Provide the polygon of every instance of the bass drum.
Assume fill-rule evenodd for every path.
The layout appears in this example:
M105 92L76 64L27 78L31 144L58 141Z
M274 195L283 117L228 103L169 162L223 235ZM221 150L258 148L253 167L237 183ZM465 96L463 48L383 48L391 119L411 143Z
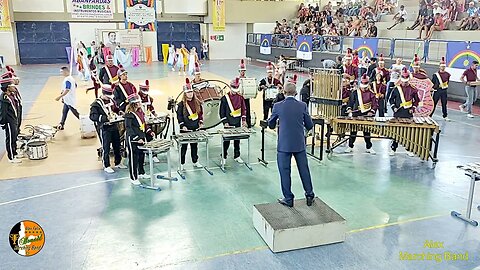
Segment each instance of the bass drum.
M241 78L240 81L240 88L242 96L246 99L252 98L256 98L258 91L256 79L254 78Z
M220 111L220 101L219 99L217 100L209 100L202 103L203 117L204 128L207 129L212 128L216 126L221 123L219 109Z

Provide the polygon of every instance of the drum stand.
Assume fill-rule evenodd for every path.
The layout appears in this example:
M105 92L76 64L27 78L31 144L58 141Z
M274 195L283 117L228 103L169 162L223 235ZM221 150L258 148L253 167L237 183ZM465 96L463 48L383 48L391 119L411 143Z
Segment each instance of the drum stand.
M268 122L266 120L262 120L260 121L261 131L261 136L262 140L261 147L261 158L258 158L259 163L265 167L267 167L268 163L265 159L265 130L268 126Z
M471 213L472 209L473 199L475 188L475 182L480 180L480 176L479 172L467 169L463 169L467 171L466 175L470 176L470 184L468 202L467 200L466 216L464 216L458 212L454 211L451 212L451 215L456 218L458 218L472 225L473 226L478 226L478 222L472 219L471 218ZM478 206L477 209L480 210L480 206ZM458 168L462 168L462 166L458 166Z
M322 161L323 159L324 142L325 130L324 123L325 125L325 120L321 118L313 118L312 121L313 121L312 138L311 153L306 153L310 156L318 161ZM316 139L315 138L316 136L315 129L317 125L320 125L320 150L319 157L315 156L315 143Z
M146 185L142 183L139 187L147 189L150 189L160 191L161 189L160 187L156 187L154 182L155 178L158 179L172 181L178 181L177 177L172 177L171 172L171 164L170 153L170 149L156 152L159 154L166 153L167 157L168 175L167 177L166 177L162 175L154 175L153 166L153 154L155 151L150 148L146 149L142 149L147 151L148 153L149 160L150 178L150 185Z
M225 174L225 166L223 154L224 152L224 142L227 141L242 140L246 139L248 143L247 154L247 160L244 164L249 170L253 170L251 166L250 165L250 135L235 135L227 134L229 135L222 134L221 137L221 164L220 168Z
M177 143L179 158L179 163L178 161L179 166L177 170L177 174L185 181L186 177L184 173L180 168L181 164L181 146L185 144L196 143L205 143L206 149L206 166L203 166L203 169L209 173L211 175L213 175L213 173L209 168L209 155L208 138L201 140L197 139L193 140L185 140L181 141L176 138L174 139Z

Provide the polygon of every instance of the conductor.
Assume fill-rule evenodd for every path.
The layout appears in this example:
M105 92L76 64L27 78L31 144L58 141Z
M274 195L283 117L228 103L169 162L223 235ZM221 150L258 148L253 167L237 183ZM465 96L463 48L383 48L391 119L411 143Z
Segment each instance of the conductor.
M314 199L314 193L306 154L305 137L305 129L309 130L313 128L313 121L308 113L306 104L295 99L297 93L295 84L287 83L284 88L286 99L281 102L274 104L272 114L267 123L272 130L277 126L277 119L279 122L277 152L277 163L281 180L281 186L284 198L277 201L281 204L289 207L293 207L294 201L294 195L291 191L291 157L294 155L305 192L307 206L311 206Z

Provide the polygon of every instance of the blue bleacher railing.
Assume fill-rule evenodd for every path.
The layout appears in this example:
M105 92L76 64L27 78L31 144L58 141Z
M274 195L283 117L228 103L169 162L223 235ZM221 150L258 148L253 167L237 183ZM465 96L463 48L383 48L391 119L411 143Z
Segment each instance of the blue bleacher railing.
M447 42L456 40L429 40L427 41L415 39L401 38L378 38L379 42L378 49L378 54L382 53L386 57L392 58L400 57L404 58L409 62L415 53L425 62L438 62L445 56L447 49ZM326 52L345 53L348 47L353 47L353 41L355 37L339 36L313 36L312 50L315 52ZM285 48L296 48L296 39L291 35L284 35L272 34L272 47ZM260 45L260 34L256 33L247 33L247 45ZM472 41L464 41L469 43Z

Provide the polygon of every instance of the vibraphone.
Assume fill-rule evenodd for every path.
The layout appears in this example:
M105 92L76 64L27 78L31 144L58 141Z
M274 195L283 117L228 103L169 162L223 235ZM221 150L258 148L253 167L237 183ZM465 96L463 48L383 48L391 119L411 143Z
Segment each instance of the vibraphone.
M209 168L209 150L208 143L211 136L207 131L198 131L179 133L172 137L177 142L179 158L179 166L177 172L184 180L186 178L184 173L180 170L181 160L181 147L183 144L196 143L205 143L206 149L206 166L202 166L211 176L213 173Z
M139 186L143 188L157 190L162 190L158 187L155 187L154 180L155 175L153 169L153 153L166 153L167 157L168 175L167 177L160 175L156 175L156 178L166 180L173 181L177 181L177 178L171 176L171 167L170 150L173 145L171 140L160 139L156 139L139 146L139 149L146 151L148 154L149 161L150 177L150 186L143 184Z
M404 146L408 151L412 152L418 156L423 160L427 160L431 158L435 165L438 160L437 155L440 131L439 126L434 120L429 117L415 117L411 119L407 118L379 117L339 117L331 120L327 132L327 153L331 151L348 139L340 140L347 132L358 131L365 131L379 136L371 136L371 138L387 138L396 140L400 144ZM336 142L330 147L330 136L334 134L330 131L333 130L339 136ZM433 142L435 145L432 156L431 149ZM358 135L356 137L364 137Z
M453 211L451 213L452 216L463 220L474 226L478 226L478 222L472 219L471 218L471 213L472 207L475 188L475 183L480 180L480 162L474 162L476 163L471 163L464 165L457 166L456 167L466 172L464 174L470 177L470 184L468 201L467 202L466 217L462 216L459 212ZM480 206L478 206L477 209L480 210Z
M311 115L317 115L327 120L341 115L342 99L342 76L341 71L335 69L313 68L310 70L311 84L311 99L310 97L311 111Z
M222 150L221 167L220 167L224 173L225 171L225 166L223 156L224 148L223 144L225 141L242 140L246 139L248 143L247 154L247 162L244 163L247 168L251 170L253 169L250 165L250 135L255 132L251 129L243 127L239 127L237 128L228 128L220 129L216 132L221 135L221 146Z

